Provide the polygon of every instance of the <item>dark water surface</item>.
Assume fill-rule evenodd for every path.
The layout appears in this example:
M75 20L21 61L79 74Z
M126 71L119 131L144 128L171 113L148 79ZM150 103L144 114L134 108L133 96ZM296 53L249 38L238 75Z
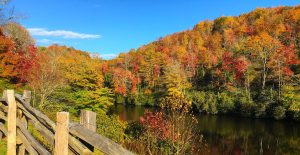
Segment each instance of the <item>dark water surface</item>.
M300 155L300 122L284 121L278 121L267 119L260 119L242 118L230 116L220 116L202 115L198 115L198 129L203 134L205 142L207 145L203 151L203 154L228 154L237 155L242 154L257 155L261 154L270 155L281 155L283 154ZM144 114L145 110L153 111L155 109L141 106L131 106L117 105L112 110L113 113L119 116L121 120L128 121L138 121L140 116Z

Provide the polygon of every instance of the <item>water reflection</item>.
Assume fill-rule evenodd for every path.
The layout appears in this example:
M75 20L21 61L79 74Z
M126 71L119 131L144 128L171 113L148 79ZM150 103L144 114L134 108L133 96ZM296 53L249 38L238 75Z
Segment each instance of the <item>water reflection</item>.
M205 115L203 116L199 116L199 129L202 133L208 145L208 151L211 151L212 154L271 154L300 154L300 127L298 123L292 122L275 121L271 120L265 120L244 118L240 118L224 116L209 116Z
M202 149L200 154L209 155L219 154L230 155L253 155L251 154L257 155L261 154L268 155L281 155L283 154L300 155L300 124L295 122L283 121L278 121L263 119L258 119L242 118L226 116L220 116L198 115L198 121L199 123L197 128L199 133L203 134L205 140L206 146ZM110 111L113 113L119 115L120 119L126 121L137 121L144 113L146 109L154 111L154 108L147 108L140 106L129 106L117 105Z
M129 122L138 121L140 117L144 114L146 110L153 111L157 108L149 107L140 106L128 105L123 105L119 104L114 106L110 109L109 113L118 115L121 120Z

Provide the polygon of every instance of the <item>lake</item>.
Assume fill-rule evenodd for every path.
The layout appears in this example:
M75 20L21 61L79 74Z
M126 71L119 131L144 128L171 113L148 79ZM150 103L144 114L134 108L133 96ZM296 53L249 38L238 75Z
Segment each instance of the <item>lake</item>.
M216 154L233 155L247 154L252 155L264 154L265 155L280 155L285 154L296 155L300 155L300 123L291 121L279 121L268 119L261 119L243 118L230 116L197 115L198 123L197 128L202 133L205 144L206 144L202 154L207 154L212 155ZM138 121L140 116L143 116L146 109L152 111L155 109L141 106L131 106L117 105L112 108L112 113L118 115L121 120L130 122L134 121Z

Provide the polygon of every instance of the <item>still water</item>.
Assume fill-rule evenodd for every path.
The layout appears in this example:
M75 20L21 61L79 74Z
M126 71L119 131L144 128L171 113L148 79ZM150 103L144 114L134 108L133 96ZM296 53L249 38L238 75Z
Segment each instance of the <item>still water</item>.
M261 154L268 155L281 155L285 154L296 155L300 155L300 122L284 121L278 121L266 119L260 119L242 118L230 116L222 116L200 115L197 117L199 122L197 127L202 134L206 145L202 154L216 155L220 154L227 155L257 155ZM146 110L152 111L155 109L141 106L131 106L117 105L112 109L112 113L118 115L121 120L132 122L133 121L138 121L140 116L142 116Z

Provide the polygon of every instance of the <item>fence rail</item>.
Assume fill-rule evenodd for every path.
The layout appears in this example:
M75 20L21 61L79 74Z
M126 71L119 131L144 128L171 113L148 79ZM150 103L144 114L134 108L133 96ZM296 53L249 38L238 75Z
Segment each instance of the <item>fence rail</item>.
M53 154L57 155L74 154L76 155L81 154L87 155L88 154L93 154L94 148L95 148L108 155L131 155L133 153L125 149L120 145L101 135L96 133L96 115L94 112L86 111L81 111L80 123L73 122L69 121L69 117L67 112L61 112L57 114L57 123L54 122L41 112L30 105L30 91L24 91L23 95L15 94L13 90L4 90L2 99L0 97L0 139L7 138L7 155L13 155L17 154L22 155L26 154L41 155L48 155ZM45 142L43 143L35 138L28 129L28 125L30 125L41 135Z

